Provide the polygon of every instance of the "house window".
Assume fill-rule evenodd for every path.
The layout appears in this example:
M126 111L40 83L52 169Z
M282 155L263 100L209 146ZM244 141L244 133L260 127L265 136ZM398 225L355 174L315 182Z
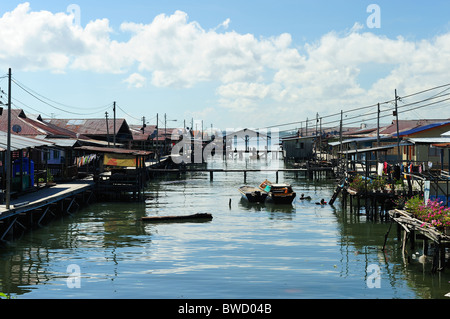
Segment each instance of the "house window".
M58 150L53 150L53 159L59 159L60 157L60 151Z
M300 140L296 140L296 149L304 149L304 143L299 141Z

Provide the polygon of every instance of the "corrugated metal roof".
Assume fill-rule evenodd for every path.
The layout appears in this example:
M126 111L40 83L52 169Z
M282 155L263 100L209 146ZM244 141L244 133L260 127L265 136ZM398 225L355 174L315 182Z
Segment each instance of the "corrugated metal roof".
M13 151L22 149L39 147L44 146L54 146L54 144L53 143L42 140L26 137L15 134L11 134L11 150ZM1 151L6 151L7 147L7 133L5 132L0 131L0 147Z
M450 143L450 137L429 137L425 138L407 138L407 140L414 144L417 143L425 143L429 144L438 143Z
M114 130L114 119L108 119L108 128L107 130L106 119L44 119L45 123L49 123L73 132L85 135L105 135L109 134L112 135ZM128 125L125 119L116 119L116 134L120 130L123 125L129 131Z
M450 121L446 121L444 122L432 123L427 125L419 126L406 131L403 131L399 133L400 136L411 135L416 133L421 132L432 129L438 127L450 125ZM397 135L397 133L396 133L392 135L396 137Z
M22 109L11 109L11 127L13 132L15 128L22 135L40 135L45 134L45 132L37 128L30 125L26 122L26 116ZM8 116L7 111L4 111L0 117L0 130L6 132L8 128Z
M343 154L352 154L365 153L377 151L386 151L393 148L397 147L396 143L391 145L382 146L370 148L360 149L351 150L338 152L338 153Z
M346 139L342 141L342 144L346 144L356 142L364 142L377 141L377 137L361 137L363 138L358 138ZM327 144L331 146L336 146L341 144L340 140L335 142L331 142ZM380 140L391 139L393 138L390 136L380 136Z
M83 146L79 147L76 147L73 149L77 150L92 151L90 152L109 153L126 154L133 155L143 155L143 156L152 154L152 152L147 151L135 150L116 148L98 147L92 146Z
M54 145L62 147L72 147L79 141L76 139L58 138L52 139L46 138L45 141L47 141L54 144Z
M450 143L441 143L437 144L433 144L434 147L441 148L450 148Z

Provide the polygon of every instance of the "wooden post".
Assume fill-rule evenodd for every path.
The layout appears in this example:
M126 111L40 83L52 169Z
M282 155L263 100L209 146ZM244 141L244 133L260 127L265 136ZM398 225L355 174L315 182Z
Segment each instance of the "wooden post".
M213 171L210 171L210 181L213 181Z
M425 257L428 253L428 239L425 237L423 241L423 255L425 255Z

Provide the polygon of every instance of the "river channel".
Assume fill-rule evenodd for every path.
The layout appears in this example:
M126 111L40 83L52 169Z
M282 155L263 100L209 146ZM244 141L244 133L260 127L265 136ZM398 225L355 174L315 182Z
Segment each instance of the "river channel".
M0 296L16 299L49 299L56 298L111 299L120 298L145 299L239 299L243 298L284 299L351 299L407 299L440 299L450 292L450 270L431 275L429 263L420 263L421 244L417 245L409 263L404 263L394 230L389 235L386 252L381 251L389 222L368 220L364 214L356 214L342 208L338 199L333 206L315 204L322 199L329 200L336 185L333 179L311 179L288 172L279 172L279 181L291 183L297 193L312 197L311 201L296 200L290 206L250 205L242 200L237 190L244 182L243 173L215 173L212 182L208 173L189 173L181 177L174 175L163 176L151 181L145 192L147 201L130 203L95 203L80 210L73 216L55 220L44 227L26 234L16 241L0 249ZM229 160L215 159L206 165L213 168L249 168L284 167L283 161L241 159ZM140 221L142 216L182 215L195 213L212 213L213 221L194 223L169 223L151 224ZM276 173L248 172L246 184L258 186L265 178L274 181Z

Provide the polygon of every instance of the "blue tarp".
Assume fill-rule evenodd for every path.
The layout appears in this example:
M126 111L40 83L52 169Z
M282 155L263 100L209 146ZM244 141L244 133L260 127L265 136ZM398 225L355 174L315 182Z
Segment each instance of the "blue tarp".
M413 134L416 133L429 129L436 127L447 125L449 125L450 123L450 121L445 121L443 122L439 122L417 127L409 130L405 131L399 133L400 136ZM393 136L396 137L398 133L394 133Z

